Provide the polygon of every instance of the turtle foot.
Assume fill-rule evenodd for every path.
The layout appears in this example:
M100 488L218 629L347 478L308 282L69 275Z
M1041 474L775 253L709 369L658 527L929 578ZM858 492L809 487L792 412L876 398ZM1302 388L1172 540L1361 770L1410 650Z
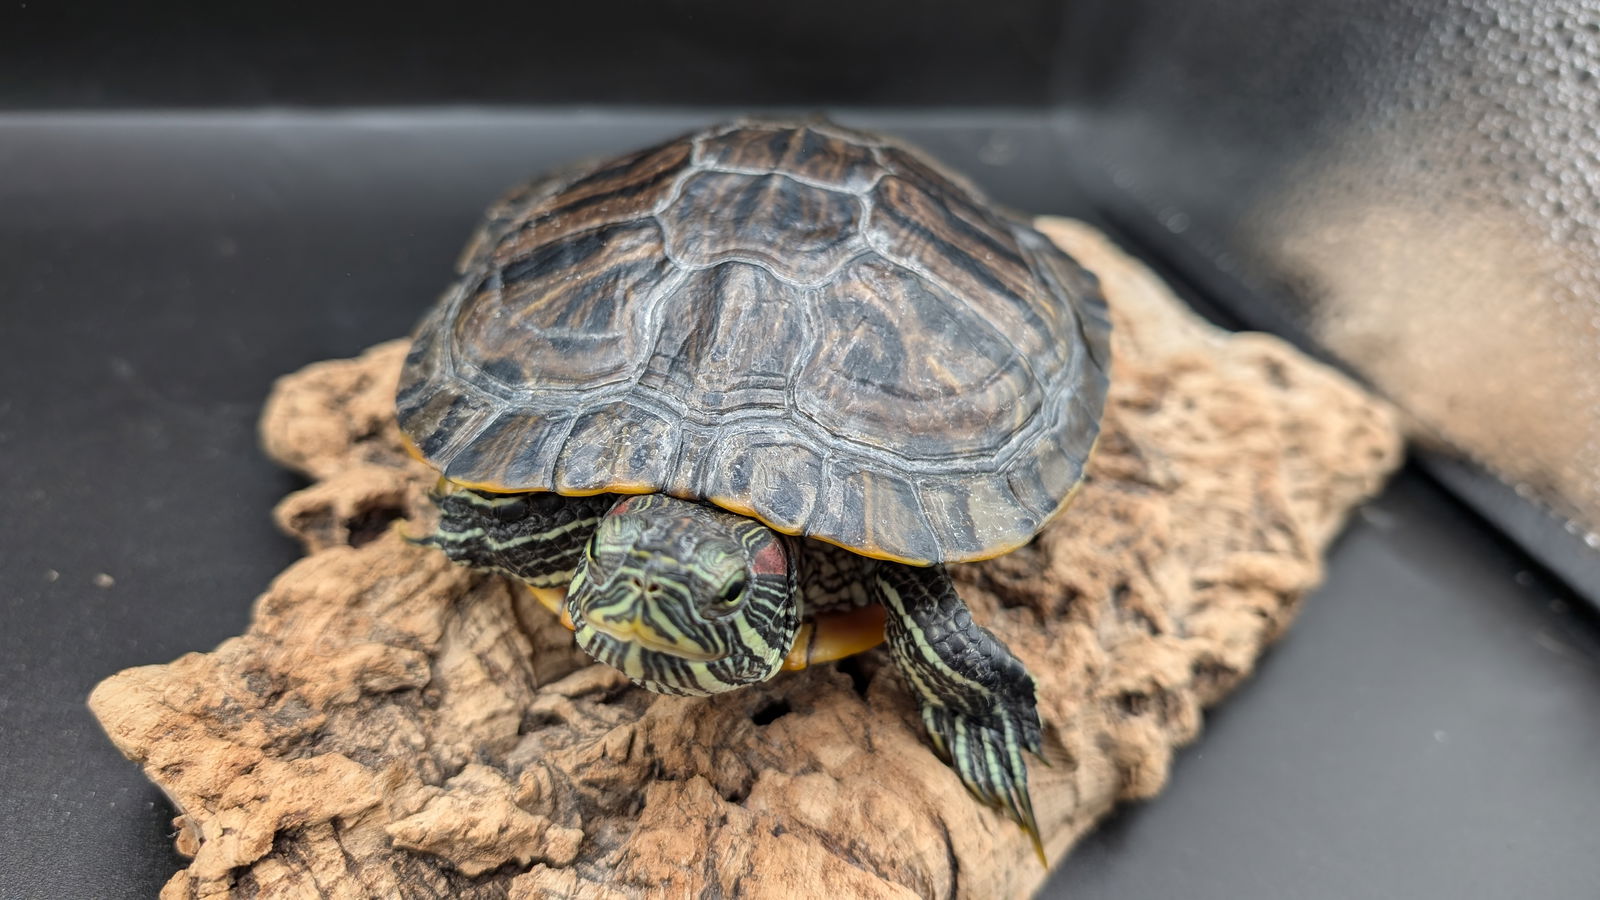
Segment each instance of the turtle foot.
M1026 749L1042 759L1042 731L1035 698L1035 685L1023 664L993 633L975 623L942 566L923 568L880 563L875 582L879 597L888 612L886 631L894 658L919 702L923 720L934 747L977 799L1006 813L1027 832L1042 862L1046 862L1028 787L1028 776L1022 753Z
M1037 756L1041 755L1037 714L1031 707L1026 710L997 709L998 715L987 720L970 717L943 706L924 705L921 710L923 722L938 754L956 771L963 783L977 800L1000 810L1021 826L1030 839L1042 865L1048 865L1031 800L1026 767L1022 754L1025 749Z

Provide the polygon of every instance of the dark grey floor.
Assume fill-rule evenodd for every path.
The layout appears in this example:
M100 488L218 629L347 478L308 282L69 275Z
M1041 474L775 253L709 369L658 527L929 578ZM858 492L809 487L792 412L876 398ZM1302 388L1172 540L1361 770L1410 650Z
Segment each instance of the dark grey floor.
M11 500L0 538L0 897L149 897L175 869L164 798L108 745L82 703L92 684L115 670L209 648L243 628L253 596L296 554L267 522L271 505L296 483L255 449L255 416L274 376L404 333L435 293L478 211L501 187L572 156L621 150L706 120L708 113L648 113L497 113L0 115L0 487ZM1595 627L1487 528L1419 475L1407 472L1341 542L1301 622L1179 761L1169 792L1112 820L1060 868L1050 896L1141 898L1594 897L1600 866L1590 848L1600 824L1600 670ZM841 116L913 137L1019 208L1084 214L1089 211L1058 163L1056 136L1037 115Z

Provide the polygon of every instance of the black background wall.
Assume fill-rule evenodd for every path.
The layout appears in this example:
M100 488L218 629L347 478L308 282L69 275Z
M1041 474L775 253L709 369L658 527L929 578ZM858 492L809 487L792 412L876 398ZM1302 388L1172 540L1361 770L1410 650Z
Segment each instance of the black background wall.
M533 105L644 104L692 105L1041 106L1047 102L1063 7L1048 0L886 2L882 0L808 0L804 2L681 0L488 4L314 4L176 4L60 3L34 0L0 14L0 104L11 108L116 107L428 105L452 103Z

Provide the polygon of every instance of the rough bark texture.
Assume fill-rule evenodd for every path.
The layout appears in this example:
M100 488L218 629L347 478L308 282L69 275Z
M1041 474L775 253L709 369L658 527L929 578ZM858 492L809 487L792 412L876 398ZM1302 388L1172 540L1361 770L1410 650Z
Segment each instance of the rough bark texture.
M89 702L110 736L180 807L178 847L194 861L169 882L163 896L638 896L1002 897L1029 894L1045 876L1019 828L973 800L929 748L903 683L879 651L708 700L660 697L632 687L615 671L590 664L551 615L501 578L473 575L399 539L394 520L426 521L429 472L400 452L391 401L404 344L395 341L354 359L314 365L279 382L261 420L267 452L315 482L282 501L276 517L308 550L259 599L250 631L207 653L122 672L101 683ZM1163 787L1174 749L1197 736L1202 710L1236 686L1321 576L1321 554L1351 508L1374 492L1401 457L1392 413L1341 377L1266 335L1222 333L1193 318L1151 274L1078 223L1046 219L1041 226L1103 279L1115 320L1114 381L1102 439L1078 501L1029 548L956 573L974 613L1010 645L1037 677L1049 766L1032 767L1033 793L1049 852L1058 857L1119 800L1151 797Z

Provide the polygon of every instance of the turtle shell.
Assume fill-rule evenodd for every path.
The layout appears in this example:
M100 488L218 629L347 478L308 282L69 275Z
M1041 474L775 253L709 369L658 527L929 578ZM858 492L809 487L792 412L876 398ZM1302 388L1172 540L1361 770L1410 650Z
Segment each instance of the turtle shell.
M1096 437L1107 388L1109 323L1095 279L1026 223L989 205L973 187L896 141L826 124L745 121L727 124L535 183L501 200L463 254L458 278L417 330L398 389L398 420L415 453L455 483L492 491L663 493L709 501L787 533L823 539L865 555L914 563L967 561L997 555L1025 543L1070 498Z

